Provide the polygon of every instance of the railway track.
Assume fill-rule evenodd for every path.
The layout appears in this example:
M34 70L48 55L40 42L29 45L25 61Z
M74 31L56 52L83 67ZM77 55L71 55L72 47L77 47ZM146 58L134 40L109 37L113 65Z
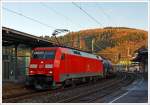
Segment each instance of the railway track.
M39 92L35 91L32 92L27 94L24 94L17 96L7 98L3 98L2 102L4 103L8 103L25 102L74 102L82 97L82 98L87 96L88 94L92 94L97 91L98 92L100 90L104 90L104 88L109 88L110 86L112 87L116 82L116 84L119 83L124 82L122 81L126 79L126 77L121 78L123 77L121 76L125 74L118 74L120 75L113 79L102 80L98 82L94 83L83 84L75 87L70 87L62 89L62 88L54 90L42 91ZM86 90L88 91L85 93L83 92L82 94L83 89ZM102 87L98 89L96 87ZM71 96L73 98L70 98L70 94ZM85 88L89 87L88 88L88 89ZM81 102L81 101L82 100L78 101ZM92 89L95 88L94 90ZM85 102L84 100L83 102ZM108 85L109 84L111 85ZM91 90L93 91L90 91Z
M100 100L99 99L104 97L114 92L119 90L122 87L129 84L134 81L134 75L132 74L128 75L130 74L126 74L121 80L116 81L112 83L103 85L103 87L92 89L91 91L79 93L79 94L69 98L62 100L58 101L58 103L86 103L95 102L96 100Z
M94 83L88 83L76 86L77 87L72 87L57 89L53 90L41 91L30 90L26 92L21 94L20 92L20 94L16 94L8 96L3 96L2 98L3 100L2 101L3 103L7 103L12 102L10 103L14 102L18 102L18 101L30 98L35 97L41 95L39 96L43 95L52 94L56 94L62 91L66 91L71 89L80 88L85 86L86 88L86 86L98 83L98 82ZM104 82L104 80L100 80L99 82Z

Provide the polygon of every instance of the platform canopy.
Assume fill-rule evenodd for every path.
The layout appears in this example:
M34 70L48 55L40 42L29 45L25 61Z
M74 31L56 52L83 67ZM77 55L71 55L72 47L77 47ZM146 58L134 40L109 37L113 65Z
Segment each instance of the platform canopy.
M45 39L29 34L15 30L10 28L2 27L2 45L4 46L8 46L18 44L23 44L28 45L32 47L40 46L43 47L54 46L55 44L55 42L51 41L49 41Z

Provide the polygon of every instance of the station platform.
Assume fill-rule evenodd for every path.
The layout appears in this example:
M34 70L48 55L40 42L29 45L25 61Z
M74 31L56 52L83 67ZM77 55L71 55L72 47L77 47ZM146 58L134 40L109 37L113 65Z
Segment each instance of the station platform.
M3 81L2 84L2 88L3 90L8 89L19 88L24 86L24 83L22 83L11 81Z
M2 97L6 97L12 95L17 94L21 91L26 90L25 85L23 83L19 83L12 81L3 81L2 86Z
M109 103L148 103L148 80L144 78L140 78L142 79L139 79L135 81L130 85L129 86L122 89L122 92L124 92L120 95L116 97L113 97L112 100L109 100Z

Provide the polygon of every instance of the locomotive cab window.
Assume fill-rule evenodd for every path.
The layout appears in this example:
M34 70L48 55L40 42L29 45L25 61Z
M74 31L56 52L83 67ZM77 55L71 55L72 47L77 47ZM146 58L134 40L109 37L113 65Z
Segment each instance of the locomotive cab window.
M55 51L45 51L45 59L54 59L55 57Z
M34 51L32 57L32 58L39 59L45 58L44 57L44 51Z
M55 57L55 51L34 51L32 57L32 58L39 59L54 59Z

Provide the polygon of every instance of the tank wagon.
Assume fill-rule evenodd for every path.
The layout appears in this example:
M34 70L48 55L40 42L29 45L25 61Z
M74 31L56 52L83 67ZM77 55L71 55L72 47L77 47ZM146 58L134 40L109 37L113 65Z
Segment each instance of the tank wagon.
M61 47L38 47L40 48L35 48L33 49L33 53L30 61L28 79L28 85L33 86L37 89L44 89L56 87L60 85L68 85L76 83L78 81L87 81L96 80L105 77L105 76L109 71L110 63L105 59L103 59L99 56L95 55L85 52L74 49Z
M104 68L103 72L104 70L103 74L106 78L107 77L113 76L114 73L113 68L111 61L105 58L102 58L103 60L102 59Z

